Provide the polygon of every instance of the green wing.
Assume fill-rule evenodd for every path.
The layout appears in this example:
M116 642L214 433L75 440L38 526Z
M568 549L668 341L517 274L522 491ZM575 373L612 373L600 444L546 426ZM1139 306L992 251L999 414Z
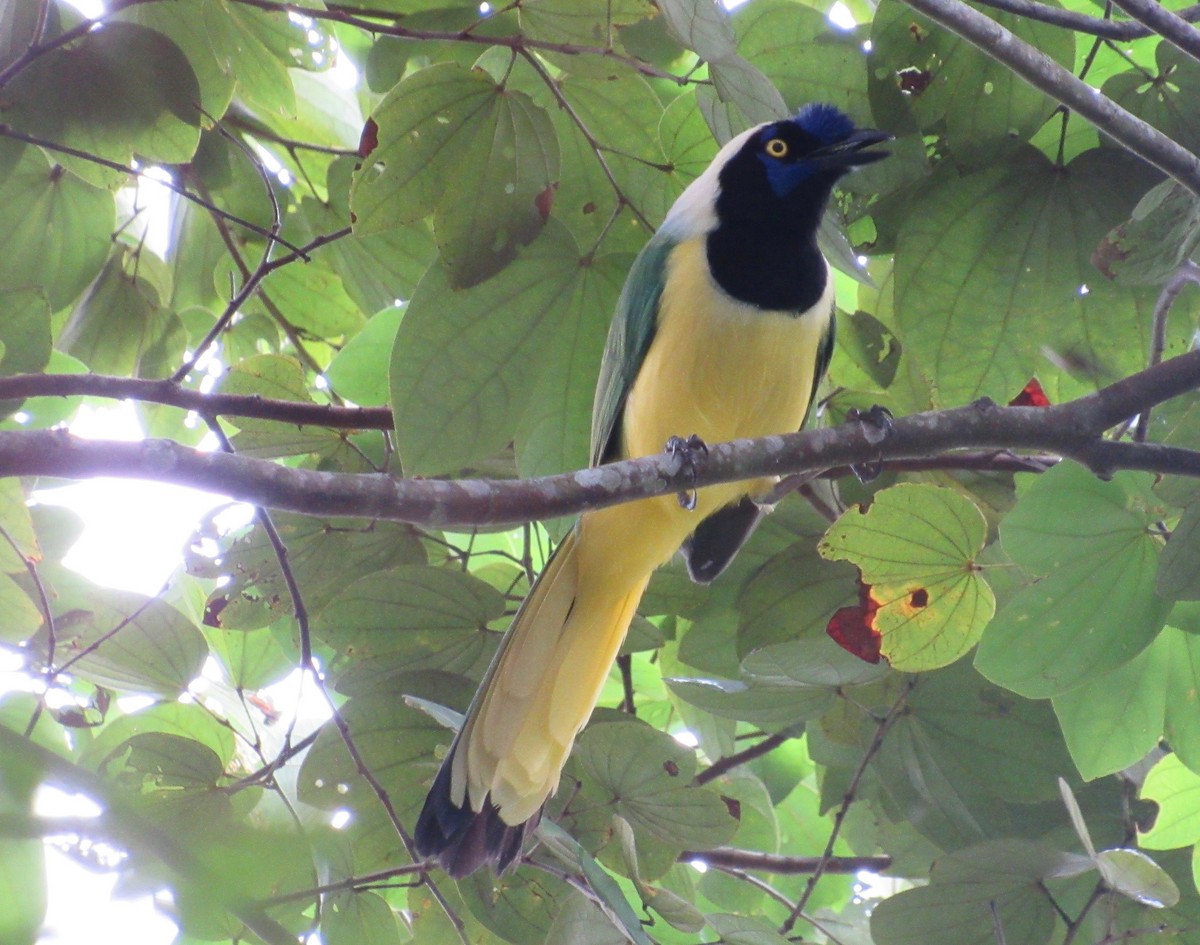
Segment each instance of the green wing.
M659 231L645 245L635 260L619 297L609 332L601 365L593 409L590 460L593 466L610 460L620 439L620 420L624 405L655 334L659 301L664 285L666 260L679 241Z

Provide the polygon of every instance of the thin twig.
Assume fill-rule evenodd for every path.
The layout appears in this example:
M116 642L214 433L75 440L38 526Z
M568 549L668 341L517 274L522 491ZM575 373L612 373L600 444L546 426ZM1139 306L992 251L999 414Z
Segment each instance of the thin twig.
M795 736L794 732L789 729L772 735L743 750L715 761L712 765L695 776L693 783L699 785L707 784L734 768L767 754Z
M621 63L647 77L669 80L680 86L700 83L689 75L681 76L659 69L651 64L619 52L612 48L541 40L521 34L506 36L475 35L471 28L457 31L420 30L407 27L395 11L366 9L357 6L347 7L332 2L323 8L315 8L301 4L274 0L234 0L234 2L264 10L292 14L349 25L371 33L405 40L454 42L487 47L499 46L520 52L527 49L553 52L568 56L583 55L595 56Z
M87 396L167 405L209 416L236 417L272 420L283 424L353 430L391 430L393 426L391 411L385 407L351 407L269 398L258 395L245 395L204 392L179 386L168 379L159 380L94 374L22 374L0 378L0 400L21 400L32 397Z
M832 859L834 847L840 834L847 812L856 798L859 785L870 764L880 749L890 728L903 712L909 695L917 683L917 677L910 677L885 716L878 721L873 738L848 784L842 803L835 814L832 828L820 861L810 877L800 898L791 912L780 928L780 934L785 935L789 933L805 909L821 877L827 870L827 862Z
M605 148L594 136L554 79L533 53L522 48L517 51L535 71L587 142L603 172L615 192L619 205L627 205L640 222L649 230L653 231L654 227L636 205L626 196L608 162L605 156Z
M292 253L270 260L264 259L263 263L245 278L241 287L227 304L221 316L197 346L192 355L170 378L172 383L180 383L212 346L233 318L266 277L275 271L299 259L308 259L310 253L320 247L349 235L352 228L346 227L331 233L319 235L300 248L296 248ZM235 261L241 260L240 254L233 251ZM297 346L300 353L305 354L302 347Z
M617 665L621 675L623 687L623 698L621 706L622 711L630 715L637 716L632 675L632 654L622 654L617 657Z
M386 789L367 764L358 748L337 704L326 688L313 658L308 614L301 590L291 567L287 548L267 511L261 507L256 507L256 515L271 544L290 596L300 638L301 652L301 667L305 674L310 676L330 709L331 719L358 772L365 780L386 813L413 864L421 862L411 838L403 825ZM464 945L470 945L465 933L464 924L433 880L424 871L422 879L453 925ZM226 453L232 453L232 447L224 432L214 420L206 418L209 427Z
M251 232L278 243L302 258L307 259L307 250L301 249L282 237L272 236L270 230L225 211L174 181L169 175L149 177L144 170L130 167L72 147L24 133L5 123L0 123L0 136L22 141L51 151L69 155L138 179L145 179L160 185L212 213Z
M1200 266L1188 259L1183 262L1163 287L1156 301L1153 314L1151 349L1149 355L1149 367L1161 363L1166 345L1166 329L1169 313L1180 293L1188 284L1200 284ZM1147 435L1151 411L1149 407L1139 414L1133 438L1138 442L1145 442Z

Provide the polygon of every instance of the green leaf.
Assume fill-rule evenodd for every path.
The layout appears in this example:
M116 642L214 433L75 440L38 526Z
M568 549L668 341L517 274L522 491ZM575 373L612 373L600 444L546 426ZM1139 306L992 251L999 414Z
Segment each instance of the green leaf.
M702 59L711 62L723 59L736 54L736 34L725 11L718 5L708 0L664 0L658 6L670 32L680 43L696 52Z
M358 945L363 942L372 945L399 945L403 941L397 919L386 899L376 893L368 891L336 892L324 902L321 911L321 925L322 941L328 945Z
M78 609L57 615L55 659L58 668L68 666L71 673L94 683L126 692L139 692L174 697L182 693L199 674L209 651L201 633L182 613L162 600L119 590L96 588L86 609Z
M813 638L795 640L754 650L742 661L741 668L744 675L755 684L785 687L798 692L806 689L817 688L839 691L846 687L865 685L878 681L888 675L887 667L868 663L848 653L825 635Z
M829 561L819 556L815 539L806 538L771 556L742 587L737 600L739 617L738 650L742 653L776 642L824 635L830 618L841 608L856 603L858 599L858 584L856 570L846 563Z
M788 117L788 107L782 96L771 81L755 66L741 56L733 55L710 63L709 70L714 88L722 101L732 103L752 123L775 121Z
M1192 106L1200 92L1200 63L1170 42L1154 43L1157 74L1149 75L1138 69L1131 69L1113 76L1103 84L1102 93L1140 119L1154 126L1183 147L1194 151L1200 147L1200 119Z
M688 703L719 717L752 723L767 731L776 731L787 728L804 719L816 718L827 712L834 702L834 693L828 690L816 689L801 691L790 687L754 686L742 681L712 678L666 677L665 681L672 692Z
M1053 699L1053 705L1069 750L1081 775L1088 780L1117 772L1137 762L1155 746L1162 734L1166 704L1166 688L1164 684L1170 664L1170 643L1164 634L1130 662L1111 673L1097 677Z
M1147 775L1140 793L1142 799L1154 801L1159 807L1151 829L1139 835L1139 845L1147 849L1164 850L1195 844L1200 840L1200 776L1185 766L1179 756L1172 753L1159 760Z
M358 304L349 297L340 278L325 259L317 257L306 263L296 263L285 266L273 273L270 283L270 298L287 316L289 322L305 334L325 339L337 339L342 336L352 336L362 328L366 319Z
M558 225L550 224L542 237L498 276L468 290L455 290L443 268L435 266L421 281L401 323L392 354L390 382L398 448L407 475L428 475L450 472L494 454L510 441L531 392L530 376L555 340L564 312L569 312L587 271L573 240Z
M1162 597L1172 600L1200 601L1200 579L1196 576L1200 570L1200 501L1189 504L1173 530L1161 556L1155 588Z
M506 602L500 593L479 579L460 571L414 566L407 566L372 574L352 583L330 601L313 624L313 633L331 646L361 658L402 650L414 659L463 642L483 630L489 622L502 616Z
M717 913L706 915L709 924L720 937L724 945L782 945L788 940L779 934L777 928L761 918L752 916L742 916Z
M340 277L346 292L365 313L374 313L410 298L417 283L436 256L436 249L429 226L424 220L405 226L393 226L369 236L355 231L328 244L314 252L314 258L323 259ZM349 196L354 163L350 158L338 158L330 165L327 183L328 196L325 203L313 198L302 199L299 209L307 240L335 232L351 224Z
M1194 770L1200 770L1200 673L1200 636L1169 626L1162 631L1161 639L1168 651L1165 690L1165 703L1166 717L1164 733L1173 750L1184 763ZM1174 613L1169 621L1175 624Z
M41 560L42 554L22 482L16 478L0 480L0 529L4 530L0 537L0 573L26 574L26 560L35 563Z
M98 278L77 305L63 329L58 344L62 350L85 363L93 372L142 376L162 376L168 372L161 360L165 343L177 346L183 342L182 326L177 316L161 305L157 289L140 274L139 260L132 252L120 251L110 259Z
M898 83L911 92L905 96L922 131L941 132L956 160L977 165L994 163L999 155L1010 156L1016 144L1031 137L1055 107L1053 100L971 43L921 17L901 3L884 0L872 20L870 65L879 82ZM1061 65L1070 68L1074 62L1075 34L1028 18L989 10L987 15Z
M613 44L618 29L655 15L655 9L648 0L617 0L613 2L594 2L590 4L574 0L526 0L518 8L522 33L545 42L607 47Z
M113 195L64 172L59 166L52 167L39 149L28 147L23 150L19 161L0 185L0 257L5 261L0 271L0 289L8 291L40 287L53 310L57 311L75 299L100 271L109 255L115 218Z
M370 573L399 565L424 562L424 552L409 526L390 523L341 520L334 522L276 512L272 519L289 552L289 563L311 613L316 614L349 583ZM262 528L257 526L231 543L219 560L194 556L188 563L189 571L198 576L227 580L209 599L205 622L226 629L250 630L268 626L293 611L290 596L274 548Z
M630 939L604 913L592 900L579 893L573 893L562 902L542 945L627 945Z
M222 766L230 764L235 752L235 740L233 732L199 704L174 702L155 704L139 711L110 720L83 749L79 758L80 765L103 774L111 764L120 764L125 747L133 740L148 734L168 735L200 745L213 753Z
M603 723L588 726L577 741L576 752L582 765L615 802L617 811L632 825L637 837L680 849L707 849L729 841L737 824L715 792L691 786L696 764L694 751L677 744L670 736L639 723Z
M545 221L536 201L558 178L558 142L549 116L522 92L496 85L484 71L467 71L449 62L418 71L401 82L380 104L373 116L379 127L379 145L371 156L383 170L368 162L358 174L350 197L357 231L364 235L385 231L397 223L411 223L433 212L435 238L453 285L474 285L505 266L520 246L535 238Z
M405 309L400 306L389 306L370 318L363 327L333 358L324 373L334 390L358 404L366 406L386 405L388 398L388 370L391 350Z
M896 238L895 317L906 352L918 352L924 369L936 377L940 402L958 404L985 395L1007 403L1033 375L1046 372L1045 350L1072 352L1085 362L1101 366L1091 383L1103 382L1112 371L1141 369L1148 335L1150 304L1097 278L1089 259L1100 238L1127 213L1149 183L1118 151L1101 148L1083 153L1062 170L1031 149L1023 149L1001 164L961 177L944 163L921 191L921 212L907 215Z
M1120 473L1110 482L1101 482L1082 468L1063 463L1032 484L1002 527L1001 538L1015 561L1048 575L1016 593L995 617L976 654L976 667L991 680L1026 696L1037 698L1058 695L1125 664L1140 653L1162 628L1170 604L1156 595L1153 584L1159 548L1148 527L1158 518L1147 475ZM1053 510L1053 526L1043 516Z
M834 30L825 16L817 10L783 0L760 1L741 6L732 18L738 33L738 51L763 73L778 89L790 110L794 110L811 101L828 102L848 113L857 123L866 124L871 116L866 87L869 58L863 53L862 44L864 38L858 30ZM798 48L805 49L802 57L795 56Z
M953 662L975 645L994 611L995 599L975 562L986 537L986 521L972 501L949 489L915 484L902 484L878 493L867 511L849 510L831 527L819 549L826 558L851 561L859 567L873 599L881 603L874 619L882 638L881 651L894 668L909 671L933 669Z
M921 676L903 714L895 722L873 762L881 784L906 818L942 847L957 847L984 839L1041 830L1048 815L1057 824L1064 818L1055 780L1073 766L1048 703L1028 701L987 683L964 662ZM873 723L861 730L860 739L868 744L876 728ZM1036 812L1031 804L1048 801L1051 813Z
M1019 882L999 884L968 876L961 882L934 883L927 887L905 891L880 903L871 915L872 938L879 945L994 945L1000 927L1005 945L1040 945L1050 940L1056 924L1056 914L1051 903L1041 890L1018 875ZM951 857L938 861L938 868L951 867Z
M13 644L21 643L32 635L42 626L44 618L38 607L22 587L7 574L0 573L0 614L4 615L0 623L0 641ZM11 546L4 545L11 551Z
M33 945L40 940L40 932L45 918L48 898L44 843L40 839L28 840L5 839L0 839L0 940L9 945Z
M516 945L539 939L549 932L557 904L569 889L566 883L552 874L532 871L521 871L512 876L495 878L483 870L460 883L459 890L472 914L488 929L503 939Z
M1107 886L1139 903L1157 908L1171 908L1179 902L1180 891L1167 872L1144 853L1130 849L1113 849L1099 852L1095 862Z
M126 165L135 154L153 161L178 164L190 159L198 146L201 116L195 104L201 100L197 78L182 50L163 34L130 22L112 22L36 59L6 87L5 120L21 131ZM113 179L114 171L79 159L66 157L74 171L100 185ZM55 102L57 107L47 108L45 102Z
M590 423L596 379L613 310L632 259L623 254L593 258L581 271L574 293L562 306L552 339L541 350L541 363L532 367L537 376L515 431L517 467L521 477L532 477L579 469L588 465L590 446Z
M0 376L39 372L45 369L51 355L51 314L45 292L39 288L0 291L0 306L5 314L0 324Z
M222 377L220 393L313 403L307 388L305 371L298 361L282 355L261 355L240 360ZM263 458L311 453L332 453L341 446L342 440L336 433L326 428L285 425L268 419L236 418L240 431L231 441L239 454Z
M1168 280L1184 260L1190 257L1200 242L1200 200L1188 189L1169 177L1149 190L1133 209L1130 218L1114 227L1100 242L1093 256L1093 263L1107 276L1124 284L1141 285L1160 285Z

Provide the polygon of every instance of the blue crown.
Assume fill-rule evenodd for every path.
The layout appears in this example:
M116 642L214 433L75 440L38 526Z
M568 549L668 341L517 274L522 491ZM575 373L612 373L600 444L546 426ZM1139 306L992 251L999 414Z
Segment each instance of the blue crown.
M857 130L852 120L835 106L825 103L810 103L802 108L792 120L803 130L817 139L823 144L831 144L844 140Z

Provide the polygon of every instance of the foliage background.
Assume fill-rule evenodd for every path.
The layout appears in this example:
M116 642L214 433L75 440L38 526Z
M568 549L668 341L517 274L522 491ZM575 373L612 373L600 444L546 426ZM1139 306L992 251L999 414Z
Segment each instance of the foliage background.
M1200 33L1153 2L842 1L836 28L826 1L754 0L730 15L706 0L519 0L493 9L449 0L123 0L92 22L55 0L0 1L0 646L20 656L36 686L0 698L0 942L35 942L44 912L43 837L65 839L83 860L117 849L123 890L160 890L184 941L458 942L997 943L1200 941L1195 845L1200 836L1198 454L1193 251L1200 231ZM896 135L892 158L852 176L837 198L826 249L847 272L862 255L870 278L839 274L840 335L817 432L793 437L791 454L713 447L721 474L836 469L799 483L716 585L692 586L674 565L656 576L595 718L580 739L535 849L512 875L453 882L413 861L407 835L449 733L554 536L586 501L681 488L678 471L653 458L583 492L570 476L528 488L520 480L583 466L593 384L609 316L633 255L722 139L818 99ZM193 483L260 504L254 523L230 534L205 521L165 590L152 598L95 586L61 564L80 527L69 512L29 500L36 488L101 473ZM148 438L142 444L86 443L54 429L93 399L131 398ZM311 733L259 693L300 667L333 716ZM66 822L33 811L41 783L96 798L101 816ZM146 241L144 188L152 175L172 188L169 241ZM825 631L838 611L857 648L868 615L885 660L870 664L838 647ZM876 403L902 418L883 442L844 418ZM888 899L864 902L855 892L860 868L898 879ZM330 77L334 60L352 61L363 80L348 90ZM843 464L878 460L883 474L862 486ZM1058 407L1038 408L1032 378Z

